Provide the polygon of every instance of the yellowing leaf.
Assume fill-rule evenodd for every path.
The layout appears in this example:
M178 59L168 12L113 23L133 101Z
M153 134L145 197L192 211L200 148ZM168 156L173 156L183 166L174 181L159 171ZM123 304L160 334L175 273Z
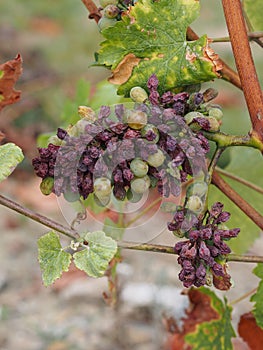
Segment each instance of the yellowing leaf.
M63 250L59 240L58 236L55 232L51 231L39 238L38 243L38 258L42 272L42 277L44 285L47 286L51 285L54 281L60 277L63 271L68 271L71 260L71 255Z
M22 151L19 147L12 143L6 143L8 144L1 145L0 148L0 182L7 178L13 171L18 164L22 161L24 157Z
M147 0L139 0L136 5L131 7L114 26L103 30L102 34L106 39L101 45L97 58L97 63L111 68L115 75L120 66L123 71L129 62L124 60L132 54L135 63L131 72L125 74L125 79L119 80L109 80L120 85L118 93L128 96L130 89L135 86L146 88L148 78L155 72L160 83L159 88L160 92L213 79L218 76L217 71L222 68L218 63L218 57L210 47L208 39L204 36L195 41L187 42L186 37L187 27L199 16L199 1L193 0L161 0L157 1Z

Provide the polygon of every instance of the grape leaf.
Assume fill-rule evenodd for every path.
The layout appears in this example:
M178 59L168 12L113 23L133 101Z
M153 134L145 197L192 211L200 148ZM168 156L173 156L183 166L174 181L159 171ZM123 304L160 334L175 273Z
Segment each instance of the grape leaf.
M111 259L113 258L117 251L117 244L114 240L109 237L107 237L103 231L97 231L93 232L90 232L85 235L84 239L89 243L83 251L77 252L73 255L75 264L79 269L85 271L89 276L94 277L99 277L103 276L106 270Z
M209 204L210 206L217 201L224 203L224 209L231 213L231 217L227 224L229 228L239 227L241 230L237 238L231 240L227 243L235 253L242 254L246 252L255 240L259 236L260 230L257 225L252 222L241 210L214 186L210 186L209 193ZM243 178L263 188L263 177L259 174L263 175L262 166L262 156L258 150L250 148L238 147L231 148L231 162L226 166L225 170ZM248 187L226 177L222 176L227 183L232 187L259 212L263 212L263 195L249 188Z
M60 277L63 271L68 271L71 260L71 254L64 251L60 243L58 235L55 232L51 231L39 238L38 243L38 258L42 272L42 277L44 285L47 286L51 285L54 281Z
M185 340L188 344L192 345L191 350L209 349L210 350L229 350L233 349L231 338L235 337L235 333L231 323L231 313L232 309L227 304L224 298L224 302L216 296L214 292L206 288L201 288L200 291L209 297L210 307L215 311L217 315L216 319L212 319L208 322L205 322L197 324L195 331L186 335Z
M262 0L243 0L243 5L246 13L252 26L254 31L263 31L262 9Z
M0 148L0 182L7 178L13 171L18 164L22 161L24 157L22 151L19 147L12 143L6 143L8 144L1 145Z
M179 350L183 349L188 350L221 350L232 349L231 338L235 336L235 334L231 324L231 308L226 305L226 299L224 302L217 297L215 293L207 288L202 287L198 289L192 288L187 292L192 307L186 311L186 316L182 320L182 325L178 325L176 320L172 318L168 319L168 330L171 329L173 334L168 338L168 350ZM169 323L172 327L170 328Z
M154 72L159 80L159 93L175 88L211 80L218 77L217 70L223 69L218 62L218 57L208 45L207 36L203 36L195 41L186 41L186 28L199 16L199 1L193 0L161 0L157 1L147 0L139 0L115 25L102 31L102 35L106 38L96 56L97 64L112 68L113 76L108 80L119 85L118 94L128 96L131 88L135 86L140 86L147 89L146 82Z
M248 345L249 345L249 349L254 350L262 350L263 338L263 331L257 324L255 318L251 312L244 314L240 317L240 320L238 326L238 330L239 334Z
M256 321L259 327L261 327L263 330L263 265L259 263L253 271L254 274L261 279L256 293L252 296L250 300L255 303L253 311Z
M17 55L14 60L10 60L0 65L0 111L7 105L17 102L19 100L21 93L20 91L14 90L14 86L22 71L22 59L20 55Z

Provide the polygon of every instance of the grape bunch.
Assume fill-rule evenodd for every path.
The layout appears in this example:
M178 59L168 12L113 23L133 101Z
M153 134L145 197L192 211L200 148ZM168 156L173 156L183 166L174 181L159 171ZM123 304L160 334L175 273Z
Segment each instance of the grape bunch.
M230 277L226 269L226 256L232 251L225 241L237 236L240 231L240 228L228 229L224 224L230 219L230 213L223 211L223 203L216 202L201 221L194 215L190 215L184 207L177 211L174 218L174 222L169 224L175 230L185 229L183 234L188 240L176 242L174 249L175 253L179 255L178 262L182 268L179 274L179 278L185 287L195 286L198 287L205 285L211 285L213 283L218 289L227 290L231 287Z
M59 128L56 136L51 139L47 148L38 148L39 156L33 159L32 163L37 176L42 177L41 190L45 196L53 192L58 196L63 195L67 201L76 201L81 197L85 200L91 193L98 204L105 206L109 204L113 195L119 200L126 200L137 203L150 188L157 188L160 195L167 198L171 196L178 197L181 193L181 185L192 178L203 176L206 172L206 155L209 150L209 143L202 133L202 127L196 129L196 125L202 124L199 119L209 119L210 109L207 96L212 92L205 91L204 93L196 92L191 94L187 92L175 93L168 91L159 97L158 90L158 78L152 74L147 83L149 95L146 91L139 87L135 87L129 92L134 103L133 108L121 104L111 107L103 105L97 113L87 106L79 106L79 114L81 118L77 123L66 130ZM192 118L190 124L187 116L192 113L198 113L202 116ZM195 127L194 133L191 129L192 122ZM172 229L170 223L167 228Z

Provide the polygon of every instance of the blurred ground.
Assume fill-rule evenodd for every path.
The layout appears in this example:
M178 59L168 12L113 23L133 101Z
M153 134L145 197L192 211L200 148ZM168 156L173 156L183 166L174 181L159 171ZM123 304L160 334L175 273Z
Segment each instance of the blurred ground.
M117 350L121 349L150 350L160 349L166 337L166 332L162 321L163 315L179 317L187 303L187 298L180 295L181 287L177 279L178 269L175 257L162 254L144 253L124 251L124 262L120 266L121 297L118 309L114 311L103 302L102 293L107 290L107 279L92 280L76 270L66 274L51 288L43 287L37 259L37 238L48 230L44 227L19 216L0 206L0 229L1 234L0 259L0 348L4 350ZM106 70L89 67L93 60L93 53L98 47L99 36L95 23L88 20L86 11L81 1L62 0L63 2L29 0L22 2L18 0L0 2L0 61L3 62L16 56L18 51L22 54L24 61L24 72L17 86L22 92L22 97L20 102L7 108L2 112L0 120L0 129L6 133L6 141L13 141L23 148L26 159L12 177L0 185L0 192L37 211L54 218L65 224L56 199L52 197L44 198L38 189L39 181L32 175L31 160L36 153L36 138L40 133L53 130L60 125L61 113L66 100L74 96L77 82L81 77L89 81L94 85L108 75ZM223 82L218 81L214 84L219 88L220 94L217 101L223 105L225 112L224 128L238 127L240 133L250 129L242 93ZM211 37L227 35L224 25L219 3L204 0L202 17L194 23L194 28L201 34L208 31ZM236 286L227 295L231 301L257 286L257 278L250 273L254 265L231 263L230 268ZM238 304L233 316L236 325L239 314L250 310L251 305L245 301ZM225 59L230 60L230 44L217 44L216 48ZM156 242L166 244L173 244L173 239L165 232ZM261 238L250 251L256 254L261 254L263 244ZM253 52L258 57L259 49L253 44ZM242 114L244 122L237 125L237 120ZM257 66L262 69L262 62L257 58ZM261 82L263 76L260 69Z

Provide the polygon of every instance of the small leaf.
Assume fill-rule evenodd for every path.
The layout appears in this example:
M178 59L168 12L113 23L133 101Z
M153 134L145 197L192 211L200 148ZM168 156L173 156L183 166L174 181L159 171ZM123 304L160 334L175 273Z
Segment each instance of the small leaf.
M263 329L263 264L258 264L254 270L253 271L254 274L261 279L256 293L251 297L251 301L255 303L253 311L257 324L257 325Z
M39 238L38 243L38 258L42 272L42 277L44 285L47 286L51 285L54 281L60 277L63 271L68 271L71 260L71 254L67 253L68 252L63 251L62 247L60 243L58 235L55 232L51 231Z
M242 315L239 322L238 327L238 331L240 335L249 346L251 350L262 350L263 338L263 331L257 324L255 318L252 314L253 313L247 313L243 315Z
M0 65L0 111L6 106L14 103L18 101L22 92L14 90L14 86L22 71L22 59L20 55L17 55L15 59L6 62Z
M262 0L243 0L243 4L245 11L252 26L254 31L263 31L262 9Z
M209 46L208 38L204 36L195 41L186 41L186 28L199 16L199 1L193 0L162 0L158 1L146 0L139 0L135 6L131 6L127 12L122 14L122 19L113 26L103 30L102 34L106 39L101 45L97 58L97 64L112 68L113 76L109 80L116 84L121 84L118 90L119 95L129 96L129 92L132 87L137 86L147 89L147 80L154 73L158 76L160 93L175 88L211 80L219 76L218 71L222 68L218 61L218 57ZM121 79L116 76L121 71Z
M109 263L116 253L117 251L117 244L114 240L109 237L107 237L103 231L96 231L91 233L87 233L84 238L88 242L88 246L86 246L81 252L77 252L73 255L75 264L79 269L85 271L89 276L94 277L99 277L103 276L107 268Z
M24 157L22 151L19 147L12 143L6 143L8 144L1 145L0 148L0 182L7 178L13 171L18 164L22 161Z

